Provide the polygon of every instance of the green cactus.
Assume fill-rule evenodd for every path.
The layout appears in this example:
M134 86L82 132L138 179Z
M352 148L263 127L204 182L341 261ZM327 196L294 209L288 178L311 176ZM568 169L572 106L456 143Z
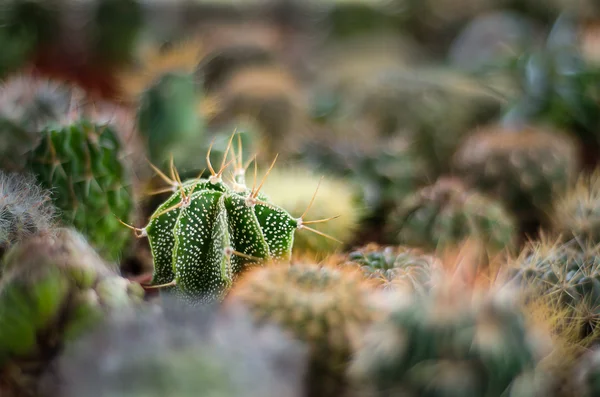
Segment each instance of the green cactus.
M370 289L358 272L347 269L310 264L298 263L296 264L278 264L253 270L242 279L231 292L230 299L248 309L259 324L275 324L287 331L295 338L307 344L310 352L306 396L339 396L345 390L346 384L345 372L347 364L354 350L356 333L360 333L372 320L376 314L366 299Z
M534 221L548 223L546 211L550 210L554 196L563 192L572 181L579 167L579 156L577 143L569 136L538 128L528 128L517 130L492 127L479 131L466 139L454 158L454 162L457 173L471 185L483 192L502 200L508 208L514 212L523 224Z
M0 378L0 384L8 384L20 391L21 396L38 395L36 382L63 345L86 332L106 313L122 313L124 309L141 301L143 290L139 285L130 283L113 272L98 256L81 235L71 229L61 229L53 236L36 237L14 247L4 258L2 265L4 275L0 283Z
M595 245L600 243L600 173L597 172L591 175L581 176L576 185L555 200L552 216L553 230L562 235L567 239L573 237L582 242Z
M370 244L349 254L344 264L348 266L359 266L367 278L374 279L385 289L406 288L410 291L424 294L429 291L435 271L442 265L438 259L417 249L400 246L380 246L376 244Z
M300 253L325 254L333 252L340 247L340 243L347 244L354 238L358 230L361 212L354 187L345 180L338 178L328 178L320 180L316 173L303 167L293 167L293 168L274 170L264 185L264 192L272 201L285 208L292 214L301 215L307 208L312 217L329 221L316 228L321 232L337 240L325 239L315 234L300 234L295 237L294 244L294 251ZM338 217L334 219L329 219L332 214ZM318 188L318 196L314 189Z
M469 238L480 239L490 251L497 251L507 248L511 248L516 242L516 224L509 213L505 210L501 204L474 191L469 191L460 180L449 178L441 178L434 184L420 190L402 201L394 214L389 217L388 230L391 237L398 243L430 249L445 248L456 245Z
M133 57L135 50L136 42L143 25L143 11L141 3L137 0L98 0L94 14L93 31L91 32L93 43L92 53L95 59L100 62L105 62L109 64L120 64L130 61Z
M134 208L134 202L129 184L129 171L121 160L121 145L111 125L96 125L84 120L79 120L67 126L59 128L48 128L43 131L40 144L29 154L28 167L36 176L41 185L54 191L54 203L62 212L62 218L65 223L73 225L87 236L93 246L97 248L104 257L112 261L118 258L127 246L130 234L120 226L119 220L130 221Z
M200 140L203 130L202 121L197 111L196 85L193 74L182 72L171 72L163 75L150 87L143 93L140 99L140 106L138 116L139 130L146 139L150 156L153 162L162 163L167 161L172 152L191 141Z
M8 174L0 171L0 259L12 246L34 236L52 233L55 209L51 203L50 193L40 188L33 177L16 174ZM0 268L0 277L2 272Z
M527 300L539 300L546 301L550 305L565 311L564 316L570 319L569 327L574 330L567 337L575 344L586 344L597 340L600 334L600 330L597 326L600 320L600 259L597 246L586 246L582 249L571 242L566 244L542 240L529 245L522 253L505 271L510 284L520 286Z
M211 176L207 179L196 178L182 183L174 167L169 178L156 169L174 192L153 214L148 224L142 229L134 228L139 237L148 237L154 261L154 273L152 283L178 295L183 299L195 303L208 302L221 299L239 273L250 266L259 264L263 261L285 259L291 255L295 231L299 229L315 230L305 225L302 218L294 218L285 210L274 204L260 191L268 174L274 165L274 161L261 182L256 181L252 189L246 188L241 146L234 156L233 180L230 185L224 183L221 177L231 162L226 162L234 135L232 135L218 172L212 168L209 151L207 161Z
M29 75L17 75L5 81L0 89L0 138L3 142L0 152L0 168L20 171L24 168L25 154L39 143L40 136L39 132L49 124L60 123L69 113L73 109L77 109L83 102L82 92L75 87L55 81L39 78Z
M335 0L333 1L324 3L328 9L327 16L324 21L330 30L330 34L333 39L338 39L368 33L375 31L382 30L398 30L400 21L398 17L399 12L395 12L393 5L386 1L370 0L356 0L352 1L342 0Z
M517 307L495 295L482 296L472 295L470 291L438 289L427 297L419 296L401 302L380 322L374 324L364 337L364 342L353 361L350 371L359 385L372 390L373 396L424 396L487 397L512 395L514 385L523 388L524 377L529 377L543 353L533 338L533 333L527 328L525 315Z

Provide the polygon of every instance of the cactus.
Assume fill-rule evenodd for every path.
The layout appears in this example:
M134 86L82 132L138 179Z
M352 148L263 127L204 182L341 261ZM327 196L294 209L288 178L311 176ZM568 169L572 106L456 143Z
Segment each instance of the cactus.
M280 67L271 66L263 67L250 67L239 70L228 79L217 94L223 100L223 108L221 113L218 117L246 116L252 118L261 128L266 138L263 143L263 152L270 154L279 153L283 155L292 152L296 145L295 136L291 133L298 124L305 105L297 83L289 73Z
M354 1L342 1L334 0L329 4L325 3L329 13L324 21L330 30L330 34L334 40L355 35L359 35L379 30L397 30L400 22L398 15L391 4L385 1L362 0Z
M28 167L36 176L41 185L54 191L54 203L62 212L62 219L84 233L103 256L110 260L117 259L127 245L130 235L119 223L119 219L129 221L134 209L134 203L129 182L128 170L120 160L121 146L112 127L108 125L96 125L84 120L80 120L61 128L48 128L43 131L41 143L29 154Z
M565 310L565 317L569 319L574 331L570 332L568 336L574 344L586 345L598 339L600 330L597 326L600 319L600 262L598 255L598 247L592 246L577 247L572 243L565 244L551 241L546 238L539 242L531 243L521 254L506 270L506 276L510 283L521 287L525 299L546 301L550 304Z
M304 159L310 163L312 167L319 170L324 169L334 175L354 180L361 191L361 201L366 204L368 217L378 219L389 210L398 197L403 197L413 192L421 185L426 183L430 174L427 164L416 154L413 147L404 139L385 139L374 144L374 138L369 145L364 145L360 142L322 142L314 141L307 144L303 151Z
M476 238L481 239L490 251L497 251L507 248L511 248L516 242L516 226L510 215L501 204L466 188L459 180L451 178L441 178L434 184L420 190L402 201L396 211L389 219L388 228L390 235L399 243L431 249L443 248L457 244L468 238Z
M348 255L345 265L350 266L359 266L366 278L375 279L382 288L406 288L411 292L425 294L431 288L435 271L441 266L438 259L417 249L400 246L389 246L385 247L374 244L370 244L352 252Z
M134 397L139 396L156 397L170 395L181 397L205 396L216 397L234 396L263 397L300 397L300 382L304 371L306 354L296 342L288 340L282 332L274 328L256 329L249 320L247 313L237 313L230 317L216 317L213 310L185 310L168 300L154 310L141 311L130 317L111 319L97 329L69 346L57 363L57 391L46 396L58 395L66 397L85 396L94 397L113 396ZM92 369L87 363L91 361L98 364Z
M300 215L310 205L312 217L323 219L335 214L337 218L333 219L317 229L339 241L326 239L314 234L300 234L294 238L294 246L295 252L319 254L330 253L340 247L340 242L346 244L354 238L358 229L361 212L356 201L356 193L353 187L342 179L333 178L319 179L314 172L304 168L295 167L287 169L274 170L264 185L264 192L272 201L285 208L291 213ZM311 194L313 187L318 187L319 196Z
M30 239L10 250L4 258L2 265L4 275L0 284L0 379L0 384L5 384L20 391L19 396L38 395L36 382L64 344L80 336L107 313L123 313L124 309L142 300L143 291L139 285L130 283L111 271L88 244L82 236L73 230L61 229L53 236L42 236Z
M201 139L204 127L202 118L198 111L200 96L199 83L193 75L201 58L203 48L196 40L175 44L168 48L150 51L140 59L140 66L126 71L119 79L124 96L134 102L139 103L138 116L138 129L146 141L151 160L156 163L165 163L172 152L184 148L191 142Z
M40 136L39 132L49 124L59 123L67 116L72 109L76 109L83 103L82 94L78 88L56 81L39 78L26 74L15 76L5 81L0 89L0 138L4 143L0 149L0 168L21 171L24 165L24 154L35 146L39 141Z
M50 193L40 188L33 177L16 174L8 174L0 171L0 258L14 245L36 235L43 235L51 233L54 220L55 209L51 203ZM0 268L0 277L2 273Z
M275 324L287 331L296 339L307 344L310 352L306 396L339 396L346 388L345 370L354 348L355 336L371 322L375 314L366 297L370 290L358 272L351 270L305 263L296 264L278 264L253 270L242 279L231 292L229 299L248 308L258 323Z
M109 65L126 63L132 59L134 54L136 42L143 24L142 4L137 0L99 0L94 13L94 20L92 36L92 53L95 59L99 62L105 62Z
M600 174L597 172L591 175L586 175L579 178L576 185L555 200L552 216L553 230L567 238L573 237L584 243L596 245L600 243L600 208L596 207L600 204Z
M234 135L232 135L218 172L213 169L210 159L210 150L207 155L207 164L211 174L208 179L195 178L182 183L175 168L171 163L171 178L156 170L170 186L166 189L174 192L163 204L158 207L144 228L133 228L139 237L148 237L154 261L153 285L175 293L183 299L193 303L208 302L221 299L239 273L245 269L269 259L275 260L288 258L291 254L296 229L304 229L319 233L306 225L325 221L306 221L301 218L294 218L285 210L272 203L260 191L268 174L274 166L274 161L261 182L250 189L245 186L245 168L242 162L242 146L232 161L226 162ZM222 179L223 174L233 160L235 164L232 183L228 185Z
M350 372L357 383L373 393L363 395L386 396L394 395L411 396L436 396L485 397L511 395L516 384L521 388L534 369L543 352L534 339L532 330L527 328L525 316L516 305L493 293L481 296L466 290L451 291L440 287L432 295L409 297L407 301L400 301L382 321L378 322L365 334L363 343L352 363Z
M470 184L483 192L500 199L525 223L535 220L548 223L545 212L549 210L554 196L564 191L569 185L578 169L578 147L571 137L539 128L526 128L514 131L501 128L491 127L477 132L465 140L456 155L454 161L457 172Z

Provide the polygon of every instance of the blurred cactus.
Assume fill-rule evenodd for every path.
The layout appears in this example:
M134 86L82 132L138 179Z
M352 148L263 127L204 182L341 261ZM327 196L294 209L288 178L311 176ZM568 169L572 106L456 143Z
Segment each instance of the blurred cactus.
M413 396L436 396L485 397L512 395L514 384L519 384L533 372L542 352L533 337L533 332L527 328L524 315L517 306L492 293L481 296L472 296L469 291L455 291L449 293L442 289L427 297L419 296L406 301L397 301L396 306L384 320L373 325L364 337L364 343L353 360L351 372L360 384L366 385L367 390L372 389L372 393L360 395L387 396L394 395Z
M141 229L134 228L138 236L148 237L154 260L153 284L172 292L191 303L201 303L222 299L236 277L245 269L269 259L276 260L288 258L292 252L295 230L302 229L314 232L302 218L294 218L284 209L274 204L260 191L274 163L274 161L261 182L256 181L252 189L246 188L244 167L241 148L234 155L233 179L229 185L223 182L222 176L230 164L226 162L234 135L232 135L218 172L214 170L207 154L207 164L211 174L208 179L193 179L182 183L175 168L171 168L172 179L161 173L174 193L156 210L145 227Z
M33 177L16 174L10 174L0 171L0 258L14 245L36 235L45 235L51 233L54 222L55 209L51 202L50 193L40 188ZM0 277L2 272L0 268Z
M72 224L89 238L92 244L106 258L112 261L118 258L128 244L130 234L119 224L119 219L128 222L132 216L135 205L131 190L129 170L121 160L121 145L111 125L97 125L84 120L80 120L60 128L47 128L41 133L42 137L40 144L29 154L28 167L36 176L41 185L54 191L54 203L61 211L63 221L67 224Z
M0 47L4 50L0 51L0 78L6 74L15 70L29 61L36 51L56 38L59 30L59 0L5 0L0 6Z
M580 177L576 185L564 194L556 198L552 215L553 229L567 238L573 237L582 243L586 244L600 244L600 173L597 172L591 175L587 175Z
M540 242L531 243L512 264L506 270L509 281L521 288L526 299L542 299L567 311L563 315L570 320L571 325L575 330L570 337L572 343L587 345L598 340L600 330L597 326L600 319L600 262L598 254L598 247L592 246L577 247L573 243L565 244L544 240Z
M37 382L64 344L83 334L107 313L124 313L124 309L140 301L144 291L139 285L131 283L112 272L78 233L68 229L62 229L54 236L36 237L16 246L4 256L2 279L0 283L0 379L0 384L8 385L9 395L11 389L17 390L18 396L38 396Z
M398 11L390 1L368 0L356 0L352 1L342 0L335 0L319 5L325 7L327 15L323 22L326 24L331 39L339 39L380 30L398 30L400 23Z
M424 294L429 291L433 281L435 270L441 266L438 259L417 249L400 246L390 246L384 247L373 243L349 253L345 265L350 266L359 266L367 278L374 279L384 288L407 288L409 292Z
M277 328L254 328L244 312L227 318L214 318L214 313L206 308L202 310L184 310L168 300L162 307L138 313L131 317L114 319L100 326L96 331L72 344L59 361L57 367L59 385L56 394L47 393L48 397L57 394L66 397L86 396L93 397L117 396L132 397L144 396L155 397L170 395L181 397L191 397L200 395L209 397L300 397L305 355L300 346L289 340ZM92 371L89 365L90 361L96 363Z
M534 221L548 222L546 211L550 209L552 198L565 191L574 178L579 166L578 146L570 136L538 128L527 128L513 131L497 127L490 127L477 132L465 140L454 158L454 162L457 172L470 184L483 192L501 199L518 217L525 224Z
M367 217L377 218L387 211L399 197L403 197L415 191L418 187L427 183L430 173L426 162L416 155L414 148L404 139L383 139L379 142L373 136L362 136L370 142L354 142L342 139L316 140L307 143L304 148L302 156L314 169L325 170L335 175L353 180L360 189L361 199L366 205Z
M329 220L318 227L317 230L345 244L349 243L354 238L358 228L361 215L361 210L356 199L356 193L352 185L342 179L331 178L321 179L313 172L300 166L294 168L274 170L270 175L264 186L264 191L271 201L286 209L292 214L299 216L309 209L308 213L312 218L325 220L334 215L339 218ZM294 240L294 250L299 253L326 254L340 248L340 243L314 234L298 234Z
M139 103L138 116L138 129L146 141L150 158L154 163L165 164L174 151L183 150L191 142L201 140L204 128L202 117L198 110L201 97L200 82L195 79L195 72L204 50L200 43L194 40L176 43L164 48L150 49L140 57L138 67L133 67L120 76L121 89L125 97L132 102Z
M277 153L284 155L293 152L296 147L298 134L291 134L298 125L302 120L302 116L306 110L303 95L297 82L289 72L279 66L245 67L232 75L217 93L223 102L221 114L216 118L227 118L245 116L256 122L266 136L262 143L263 152L273 155Z
M136 49L137 40L143 24L143 11L141 3L137 0L98 0L95 8L93 24L91 35L93 41L92 48L92 53L96 61L112 65L116 65L126 63L133 59Z
M441 178L434 185L423 188L400 202L394 214L390 216L387 228L391 237L399 243L431 249L446 248L457 245L464 240L471 238L480 239L490 251L496 252L500 250L513 247L516 242L516 225L510 214L505 210L501 204L474 191L469 191L460 180L452 178Z
M15 76L5 81L0 89L0 137L4 143L0 149L0 167L18 171L23 169L26 153L38 144L40 137L39 132L48 125L62 122L72 110L77 110L83 100L82 92L75 87L55 81L34 77L26 74Z
M295 338L306 343L310 349L310 362L305 396L337 396L344 392L346 386L345 369L354 349L355 338L373 319L375 313L366 299L370 289L357 272L346 269L299 263L290 265L284 264L277 264L254 270L246 275L231 292L229 299L249 309L258 323L275 324L287 331Z

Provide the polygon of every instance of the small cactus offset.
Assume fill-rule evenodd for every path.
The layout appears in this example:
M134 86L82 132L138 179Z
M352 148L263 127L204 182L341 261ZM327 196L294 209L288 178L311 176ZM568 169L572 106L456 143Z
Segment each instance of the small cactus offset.
M552 217L553 226L553 230L562 235L566 239L575 238L582 242L590 244L600 244L600 173L597 172L593 174L580 177L576 185L561 196L555 200Z
M550 210L552 198L566 189L579 169L579 159L578 147L574 140L568 135L539 128L526 128L518 130L508 130L501 128L492 127L477 132L465 140L454 159L456 170L468 183L482 191L503 200L506 205L525 223L535 220L539 222L549 222L544 211Z
M340 396L348 386L345 371L355 346L356 338L373 319L376 314L367 299L370 287L357 271L308 263L285 264L281 263L257 269L248 273L233 289L228 299L249 309L258 324L274 324L280 326L296 339L306 343L310 351L306 396Z
M348 256L345 265L360 267L366 277L375 280L384 288L407 288L410 292L426 294L432 285L434 275L440 266L438 259L417 249L400 246L389 246L385 247L374 244L370 244L352 252Z
M112 271L99 257L80 234L70 229L61 229L53 236L41 236L28 240L9 251L2 262L3 277L0 283L0 379L0 383L19 391L21 396L38 396L36 381L64 344L85 332L107 313L116 313L142 300L143 291L141 287L122 278Z
M25 240L29 237L51 233L54 220L55 209L51 202L50 193L40 188L33 177L16 174L10 174L0 171L0 257L14 245Z
M470 292L437 290L427 297L413 297L406 301L402 301L381 321L377 323L365 334L363 344L355 357L350 370L358 385L366 389L365 396L418 396L493 397L509 395L515 384L521 384L533 371L542 352L540 348L533 340L533 334L526 326L525 316L517 307L495 295L471 296Z
M43 187L53 190L54 203L61 211L63 221L84 233L105 258L112 261L118 258L127 245L130 234L120 226L119 219L129 221L134 209L134 205L129 178L129 170L121 159L121 145L114 130L111 125L97 125L85 120L80 120L59 128L46 128L42 133L41 143L28 155L28 169L34 173Z
M265 260L276 260L290 258L296 229L305 229L319 233L306 225L321 221L305 221L301 218L295 218L285 210L272 203L260 191L268 174L274 166L274 161L261 182L255 181L252 190L245 186L245 167L242 161L242 147L234 155L234 159L226 163L234 135L232 135L218 171L213 169L210 159L210 149L207 155L207 165L212 175L207 179L196 178L182 183L176 170L171 163L171 179L156 169L160 176L170 185L167 189L175 192L153 213L148 224L143 228L133 228L138 236L148 238L154 261L153 285L175 292L184 299L193 303L214 301L221 299L239 273L251 265L259 264ZM231 162L235 163L231 184L223 183L223 174Z
M568 336L573 344L580 344L584 346L597 340L600 335L598 324L600 320L600 258L597 246L584 246L584 249L571 243L552 242L545 239L540 242L535 242L529 245L513 263L506 270L507 279L514 285L521 287L525 300L538 300L545 301L550 305L566 310L565 316L571 320L569 326L574 329Z
M388 230L394 241L398 243L430 249L444 248L457 245L468 238L476 238L481 240L490 251L498 251L512 246L516 241L516 225L511 216L501 204L474 191L468 190L460 180L451 178L441 178L433 185L422 189L402 201L389 221Z

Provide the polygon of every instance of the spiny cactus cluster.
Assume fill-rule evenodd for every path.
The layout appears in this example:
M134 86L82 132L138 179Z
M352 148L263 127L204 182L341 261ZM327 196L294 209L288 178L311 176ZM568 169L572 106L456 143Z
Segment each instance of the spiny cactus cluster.
M399 243L433 249L453 246L468 238L477 238L482 240L490 250L495 251L510 247L515 241L516 226L508 212L504 209L502 205L476 192L469 191L460 180L443 178L437 181L434 185L424 188L402 201L394 214L390 216L390 222L389 229L394 232L393 238Z

